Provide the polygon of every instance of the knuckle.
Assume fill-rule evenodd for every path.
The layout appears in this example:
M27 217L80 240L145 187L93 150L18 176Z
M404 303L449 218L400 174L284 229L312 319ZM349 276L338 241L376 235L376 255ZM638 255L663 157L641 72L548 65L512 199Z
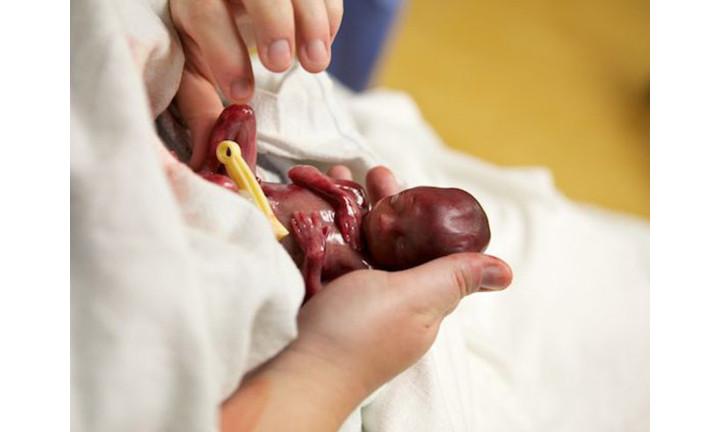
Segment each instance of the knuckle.
M452 273L454 286L458 293L459 299L460 299L470 294L470 284L468 280L467 273L462 267L455 269Z
M191 2L182 2L182 7L174 8L175 12L173 16L177 16L180 20L184 22L187 27L193 27L192 23L196 21L204 21L211 16L215 6L213 0L196 0Z
M343 4L342 1L328 1L327 4L327 9L328 17L330 24L335 30L339 25L342 19L344 12Z
M263 33L277 34L279 36L292 32L294 22L293 18L292 7L284 1L280 2L269 2L263 7L248 7L247 12L248 16L252 22L256 23L256 31Z
M473 254L468 254L463 253L453 255L451 259L453 260L453 279L456 287L462 298L476 291L479 278L482 268L482 262Z

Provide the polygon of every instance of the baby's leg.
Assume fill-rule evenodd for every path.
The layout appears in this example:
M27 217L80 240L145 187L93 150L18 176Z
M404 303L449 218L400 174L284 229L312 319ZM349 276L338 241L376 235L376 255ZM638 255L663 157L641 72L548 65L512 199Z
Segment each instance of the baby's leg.
M322 288L322 270L325 259L326 247L326 241L329 230L329 226L324 226L318 212L312 212L311 217L302 212L294 212L290 220L291 226L291 231L298 245L302 250L304 254L304 258L302 271L306 288L305 302Z

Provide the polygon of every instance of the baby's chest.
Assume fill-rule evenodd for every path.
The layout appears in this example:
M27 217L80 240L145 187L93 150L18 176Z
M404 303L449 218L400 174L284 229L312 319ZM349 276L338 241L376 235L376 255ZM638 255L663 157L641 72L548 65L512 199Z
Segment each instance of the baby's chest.
M302 212L309 215L316 211L319 215L323 225L328 227L325 258L323 266L323 280L331 280L353 270L364 269L369 267L362 255L348 246L335 224L335 212L332 206L321 197L306 189L292 185L272 185L263 187L272 208L279 221L286 227L290 227L290 221L295 212ZM302 265L303 253L291 234L281 241L283 245L298 265Z

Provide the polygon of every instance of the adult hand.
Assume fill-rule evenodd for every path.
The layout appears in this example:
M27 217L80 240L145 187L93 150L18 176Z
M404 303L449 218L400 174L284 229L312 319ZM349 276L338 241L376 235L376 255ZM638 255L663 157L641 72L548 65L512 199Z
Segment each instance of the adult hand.
M192 133L193 154L189 165L198 170L204 160L209 132L223 107L216 89L220 90L227 100L237 103L247 102L252 97L254 80L246 42L241 36L236 23L247 16L253 24L255 41L260 59L268 69L277 72L287 70L296 54L303 67L310 72L320 72L328 66L331 53L330 47L339 27L342 16L342 0L170 0L171 16L182 42L186 58L185 67L176 100L180 112Z
M435 338L441 322L458 304L462 298L472 293L504 289L513 279L509 267L497 258L475 253L466 253L444 257L413 269L394 273L370 270L352 272L331 282L302 308L299 317L299 337L280 354L244 382L238 393L224 405L221 416L222 431L256 430L335 431L355 407L374 390L414 363L428 350Z
M504 289L512 281L512 273L508 265L498 258L478 253L463 253L443 257L409 270L398 272L363 270L349 273L329 283L302 308L298 316L299 336L282 353L246 380L237 395L227 402L222 413L222 430L317 430L336 430L355 406L381 385L416 362L430 347L436 336L441 322L465 296L478 292ZM389 170L379 167L369 173L367 182L371 201L398 192L397 183ZM337 178L349 178L349 170L335 166L329 174Z

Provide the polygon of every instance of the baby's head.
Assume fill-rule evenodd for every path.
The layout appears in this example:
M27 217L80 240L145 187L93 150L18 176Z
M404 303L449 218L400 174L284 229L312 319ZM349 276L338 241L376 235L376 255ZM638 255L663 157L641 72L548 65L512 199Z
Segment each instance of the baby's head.
M381 199L363 219L363 227L368 251L374 266L388 270L401 270L416 266L436 258L459 252L483 252L490 241L490 231L486 214L478 202L467 192L454 188L416 187Z

